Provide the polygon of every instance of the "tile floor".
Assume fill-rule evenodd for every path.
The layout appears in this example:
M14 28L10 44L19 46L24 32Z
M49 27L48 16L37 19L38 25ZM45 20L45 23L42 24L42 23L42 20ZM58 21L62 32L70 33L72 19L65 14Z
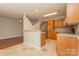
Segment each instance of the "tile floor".
M38 50L32 47L25 44L20 44L7 48L0 50L0 56L56 56L56 40L53 40L47 39L46 44L42 49Z

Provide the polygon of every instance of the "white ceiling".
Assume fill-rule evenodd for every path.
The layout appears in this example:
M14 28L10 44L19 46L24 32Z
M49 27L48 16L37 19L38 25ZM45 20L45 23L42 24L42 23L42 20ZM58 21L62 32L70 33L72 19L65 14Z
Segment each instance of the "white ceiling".
M22 17L23 13L24 13L30 17L33 18L37 18L35 19L40 18L44 17L42 16L49 13L55 12L59 10L63 11L61 13L61 15L65 15L66 11L65 13L66 9L66 4L62 3L3 3L1 4L0 2L0 17L4 17L14 19L18 19ZM35 12L36 8L38 12L38 13Z

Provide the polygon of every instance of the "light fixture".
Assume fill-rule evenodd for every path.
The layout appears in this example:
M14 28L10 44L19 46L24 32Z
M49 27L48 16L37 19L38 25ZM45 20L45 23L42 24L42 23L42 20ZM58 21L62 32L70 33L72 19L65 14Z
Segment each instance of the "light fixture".
M56 15L57 13L58 12L53 12L55 13L52 13L44 15L44 17L53 16L51 15Z
M37 9L34 11L37 13L40 11Z
M22 22L22 19L20 19L19 22Z

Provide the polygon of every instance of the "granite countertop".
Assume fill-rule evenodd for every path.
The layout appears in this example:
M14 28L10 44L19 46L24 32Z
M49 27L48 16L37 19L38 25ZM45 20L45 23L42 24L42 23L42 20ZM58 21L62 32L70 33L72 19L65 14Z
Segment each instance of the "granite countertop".
M79 35L75 34L64 33L60 33L56 35L58 36L62 36L71 37L76 37L79 41Z
M79 39L79 36L76 34L64 33L60 33L58 34L57 33L57 37L58 35L63 36L72 37L78 37Z

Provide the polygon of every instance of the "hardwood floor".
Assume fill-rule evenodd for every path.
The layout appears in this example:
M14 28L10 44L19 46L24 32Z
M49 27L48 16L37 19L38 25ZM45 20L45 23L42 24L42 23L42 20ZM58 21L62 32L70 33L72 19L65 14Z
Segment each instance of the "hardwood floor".
M16 37L5 39L1 39L0 42L0 49L6 48L12 46L16 45L17 44L23 43L23 37L21 35L20 37Z

